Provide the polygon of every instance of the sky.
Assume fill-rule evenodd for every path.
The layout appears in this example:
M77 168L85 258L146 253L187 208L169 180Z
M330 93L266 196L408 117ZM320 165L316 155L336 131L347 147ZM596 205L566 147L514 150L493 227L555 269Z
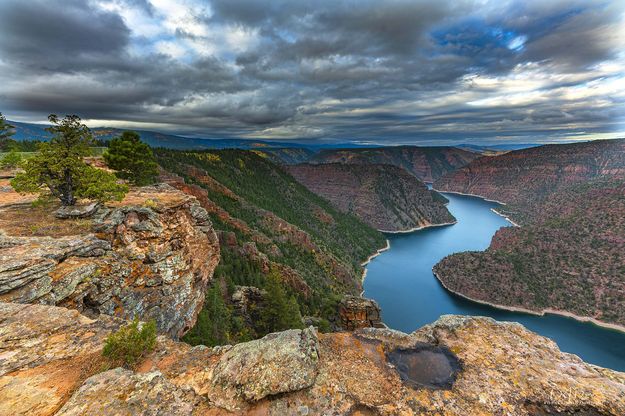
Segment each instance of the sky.
M43 122L48 114L78 114L90 125L154 130L196 137L337 141L384 144L480 144L546 142L625 137L625 1L493 0L314 0L0 0L0 111L12 121Z

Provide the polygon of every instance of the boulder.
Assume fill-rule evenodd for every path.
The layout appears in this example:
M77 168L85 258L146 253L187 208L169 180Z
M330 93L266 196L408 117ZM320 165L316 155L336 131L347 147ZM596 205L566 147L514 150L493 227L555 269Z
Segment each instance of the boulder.
M313 327L302 330L291 330L270 334L261 339L236 345L222 356L213 373L213 383L219 385L235 389L238 394L249 401L257 401L265 397L282 393L297 391L311 386L315 382L319 357L317 336Z
M197 407L201 399L190 389L183 389L173 384L157 371L139 374L121 368L117 368L92 376L72 396L56 415L61 416L104 415L158 415L179 416L196 414Z
M121 202L98 207L90 220L90 229L79 235L55 236L12 236L0 233L0 301L28 303L34 302L73 308L93 317L103 313L127 319L154 319L160 332L175 338L182 335L193 326L204 302L205 292L220 257L219 244L206 210L200 206L196 199L166 185L136 188ZM71 219L61 221L71 223Z
M55 216L60 219L77 218L85 218L90 217L95 214L100 204L96 202L91 203L82 205L66 206L62 206L54 212Z

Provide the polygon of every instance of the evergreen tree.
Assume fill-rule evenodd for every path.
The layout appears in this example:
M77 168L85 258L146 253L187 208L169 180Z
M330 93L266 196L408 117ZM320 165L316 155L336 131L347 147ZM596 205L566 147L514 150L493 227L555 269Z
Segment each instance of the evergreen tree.
M115 181L115 176L86 164L82 158L89 155L92 138L90 131L81 121L78 116L66 116L62 121L55 115L50 115L49 120L53 125L46 130L53 134L53 138L47 143L39 143L37 154L23 163L24 172L18 174L10 183L17 192L40 193L40 198L44 198L50 195L59 199L63 205L74 205L78 198L94 199L99 201L116 200L121 200L124 196L128 189L126 185L119 184Z
M147 185L154 183L158 174L158 167L151 149L148 145L140 140L139 134L133 131L124 131L120 137L115 138L110 141L108 150L104 154L104 159L109 167L117 171L117 176L123 179L129 180L135 184L140 186Z
M222 345L226 344L230 342L231 321L232 321L231 313L228 307L225 303L220 289L220 285L217 283L210 288L206 294L204 307L200 312L197 319L196 325L184 336L183 340L193 345L198 345L200 344L209 346Z
M275 271L272 271L267 278L267 283L265 287L267 293L265 306L261 312L261 320L260 324L262 332L267 333L280 331L292 328L300 328L303 326L298 305L294 297L289 298L283 288L279 277Z
M0 114L0 141L3 141L10 138L14 133L13 128L15 127L5 122L7 121L6 120L5 116L1 113Z

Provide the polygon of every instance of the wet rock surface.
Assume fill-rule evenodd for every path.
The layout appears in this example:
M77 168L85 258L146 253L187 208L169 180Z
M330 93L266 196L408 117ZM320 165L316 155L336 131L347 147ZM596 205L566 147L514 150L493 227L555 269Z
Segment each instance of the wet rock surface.
M168 415L262 414L271 415L437 415L547 415L622 416L625 412L625 374L586 364L576 356L560 352L552 341L528 331L519 324L500 323L488 318L445 316L411 334L386 329L366 328L354 332L318 334L312 329L286 331L244 344L211 348L191 346L160 336L155 350L134 370L113 369L103 372L99 361L104 338L121 324L121 320L102 315L97 319L89 319L72 310L44 305L0 304L0 415L164 414ZM396 351L434 353L411 362L414 377L441 375L440 351L451 352L462 364L450 389L406 384L389 358Z
M410 386L418 388L423 386L438 389L450 389L457 375L461 369L460 363L456 356L449 350L444 347L438 347L426 344L422 344L409 349L399 348L387 353L387 359L395 368L404 382Z

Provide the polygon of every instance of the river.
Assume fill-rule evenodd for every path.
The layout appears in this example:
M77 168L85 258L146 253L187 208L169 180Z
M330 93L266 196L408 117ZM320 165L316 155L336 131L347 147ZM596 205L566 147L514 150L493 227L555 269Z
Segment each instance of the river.
M405 234L389 234L390 248L376 257L368 264L363 296L376 300L381 307L383 320L390 328L409 332L434 321L442 314L455 314L488 316L501 321L516 321L535 332L548 337L555 341L562 351L574 353L587 362L625 372L625 333L603 328L590 323L580 322L570 318L550 314L539 316L506 311L469 301L453 294L444 289L432 273L432 268L440 259L452 253L470 250L485 250L489 245L493 235L501 226L511 226L507 220L491 211L498 204L474 197L451 194L444 194L450 201L448 208L459 222L453 225L429 228Z

